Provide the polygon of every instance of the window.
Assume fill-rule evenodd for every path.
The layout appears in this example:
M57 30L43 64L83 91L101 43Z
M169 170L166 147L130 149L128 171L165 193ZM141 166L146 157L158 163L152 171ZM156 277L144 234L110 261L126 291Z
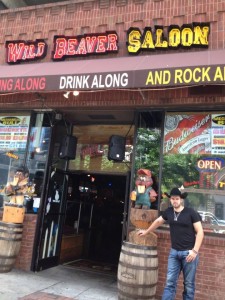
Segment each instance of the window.
M148 111L139 113L138 123L136 143L135 162L134 177L133 188L138 190L139 197L143 197L140 195L148 193L148 183L143 184L143 181L149 179L140 179L137 173L139 169L146 169L151 171L151 175L153 182L151 186L159 196L151 198L151 209L158 209L158 198L161 198L161 194L159 191L158 180L159 182L160 149L161 145L161 128L163 117L163 113L160 111ZM141 185L146 185L145 191L139 192L140 181L142 181Z
M73 135L77 137L78 141L76 155L76 159L69 162L69 169L74 170L94 172L98 172L125 173L130 169L131 158L133 149L133 138L134 126L132 125L122 124L124 125L86 125L74 126L73 131ZM113 135L117 135L126 138L125 153L125 158L123 161L119 162L108 159L109 143L110 137ZM118 144L118 150L120 147Z
M24 164L26 153L26 149L28 137L29 128L30 120L30 115L22 114L24 115L16 114L9 113L7 114L0 114L0 184L1 188L0 203L0 207L3 206L3 201L8 199L4 192L4 188L8 182L12 180L14 173L18 167Z
M0 114L0 183L1 187L0 204L0 208L5 202L12 201L11 193L5 189L6 185L13 186L16 191L15 182L15 177L17 170L25 170L27 186L31 187L34 182L35 186L35 192L33 189L24 189L23 193L24 197L24 205L26 205L27 212L33 212L33 202L32 195L37 195L35 196L41 198L41 193L48 154L48 150L50 142L50 125L45 124L47 118L49 124L49 117L43 113L35 114L32 118L29 113L24 113L20 115L19 113L10 113L6 114ZM16 185L20 186L19 181ZM33 126L31 125L34 120Z
M188 192L188 196L185 200L185 205L190 206L199 211L206 231L225 234L224 207L225 199L225 112L186 112L184 113L167 113L165 118L164 137L163 163L162 176L162 187L163 192L168 192L175 186L183 189L183 191ZM168 202L168 199L163 199L164 203Z

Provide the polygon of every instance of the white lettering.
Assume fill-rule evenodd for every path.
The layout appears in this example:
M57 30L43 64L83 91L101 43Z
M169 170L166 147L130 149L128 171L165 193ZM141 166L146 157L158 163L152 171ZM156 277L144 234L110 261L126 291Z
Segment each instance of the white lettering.
M128 73L116 73L114 74L109 74L103 75L105 74L94 75L91 79L91 75L69 76L61 76L60 79L59 89L63 90L72 89L70 90L81 89L86 89L93 88L97 89L110 88L117 88L126 87L128 84Z
M61 76L60 79L60 84L59 88L62 89L88 89L89 87L88 78L89 80L90 75L82 75L80 76Z
M115 88L126 87L128 84L128 74L126 73L120 73L116 74L107 74L105 78L103 75L95 75L92 82L91 88Z

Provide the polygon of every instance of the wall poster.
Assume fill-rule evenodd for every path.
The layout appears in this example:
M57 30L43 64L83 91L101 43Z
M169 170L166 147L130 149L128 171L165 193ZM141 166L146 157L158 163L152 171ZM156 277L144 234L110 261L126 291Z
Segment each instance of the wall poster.
M28 135L29 130L30 116L6 116L0 115L0 151L12 151L25 150L26 148L27 141Z
M164 150L164 154L195 154L210 155L225 154L225 113L215 114L217 113L209 113L205 112L203 113L176 113L168 114L165 119Z

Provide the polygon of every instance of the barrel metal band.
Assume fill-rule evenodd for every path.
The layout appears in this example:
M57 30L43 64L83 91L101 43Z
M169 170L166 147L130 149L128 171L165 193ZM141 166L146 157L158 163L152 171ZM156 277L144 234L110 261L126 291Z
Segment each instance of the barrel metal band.
M143 295L135 295L133 294L131 295L125 292L120 290L119 293L120 294L123 296L127 297L129 299L136 299L134 300L139 299L137 300L146 299L148 300L149 299L155 299L155 295L150 296L150 295L145 296Z
M156 254L144 254L136 253L132 253L123 249L121 249L121 253L131 256L137 257L150 258L156 258L159 256Z
M3 267L0 266L0 269L1 273L7 273L11 270L12 270L13 267L12 264L10 265L6 265Z
M136 284L135 282L135 289L138 288L145 288L145 287L149 288L157 286L157 282L153 284ZM117 282L123 286L132 287L134 287L134 284L132 283L124 282L118 279Z
M10 234L22 234L23 231L21 230L16 230L4 229L0 229L0 232Z
M5 255L0 255L0 259L15 259L18 257L15 255L11 256ZM4 265L5 265L5 264L4 263Z
M145 246L133 244L130 244L126 242L123 242L123 245L129 248L139 249L148 250L157 250L157 247L155 246Z
M12 263L7 263L9 264L0 265L0 269L4 269L6 267L11 267L12 265Z
M0 222L0 227L15 228L23 228L23 224L19 224L9 223Z
M0 240L11 241L22 241L22 236L20 237L15 238L9 237L5 238L7 237L0 237Z
M158 270L158 266L154 267L149 267L137 266L131 265L133 264L124 263L120 261L119 262L119 263L121 266L128 267L132 269L141 270Z

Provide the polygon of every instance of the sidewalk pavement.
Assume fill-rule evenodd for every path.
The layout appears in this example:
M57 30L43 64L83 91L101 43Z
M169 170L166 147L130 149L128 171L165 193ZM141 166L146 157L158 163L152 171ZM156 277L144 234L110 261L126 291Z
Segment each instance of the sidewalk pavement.
M15 269L8 273L0 273L0 300L35 300L39 299L44 300L73 300L71 299L80 300L118 300L117 291L117 280L116 275L110 275L95 273L73 269L65 266L59 265L59 266L35 273L33 272L27 272Z

